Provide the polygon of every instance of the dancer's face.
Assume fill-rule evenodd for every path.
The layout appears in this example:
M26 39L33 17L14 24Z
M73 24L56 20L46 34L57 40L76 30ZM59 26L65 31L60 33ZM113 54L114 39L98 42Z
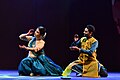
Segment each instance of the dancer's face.
M91 37L92 33L93 32L88 32L90 31L86 28L85 27L83 34L84 32L84 36L87 37Z
M34 34L35 37L40 37L40 32L38 28L37 28Z

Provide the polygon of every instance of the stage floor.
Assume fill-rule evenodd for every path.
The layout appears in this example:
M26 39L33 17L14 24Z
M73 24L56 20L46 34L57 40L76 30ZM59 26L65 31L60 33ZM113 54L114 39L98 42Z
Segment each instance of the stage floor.
M17 70L0 70L0 80L64 80L60 78L62 77L60 76L32 76L34 77L26 76L19 76ZM80 77L76 77L74 72L72 72L71 75L71 79L64 79L67 80L120 80L120 72L110 72L108 73L108 77L106 78L94 78Z

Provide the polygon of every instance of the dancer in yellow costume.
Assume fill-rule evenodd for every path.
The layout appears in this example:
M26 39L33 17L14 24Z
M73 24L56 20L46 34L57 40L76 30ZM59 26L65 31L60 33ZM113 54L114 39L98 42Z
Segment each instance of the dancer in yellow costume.
M63 72L62 75L62 77L68 77L70 74L72 70L78 73L81 73L81 76L84 77L96 77L94 78L101 77L107 77L108 75L107 71L106 70L103 65L99 63L100 62L96 59L97 53L96 55L96 50L98 47L98 40L96 40L93 36L94 31L95 33L95 27L92 25L87 25L86 28L85 27L83 34L84 32L84 37L81 38L76 44L76 46L74 45L69 48L72 50L79 51L80 55L79 54L78 60L76 60L69 64ZM79 44L80 46L77 45Z

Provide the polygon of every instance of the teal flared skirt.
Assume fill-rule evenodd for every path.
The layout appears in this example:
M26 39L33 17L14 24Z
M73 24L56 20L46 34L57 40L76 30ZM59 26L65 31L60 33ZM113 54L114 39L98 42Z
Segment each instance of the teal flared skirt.
M39 56L35 58L27 57L23 59L20 63L18 67L18 72L21 76L21 74L27 76L29 76L31 72L32 73L35 75L51 76L61 76L61 75L63 71L63 70L60 66L56 64L48 57L43 54L41 55L39 55Z

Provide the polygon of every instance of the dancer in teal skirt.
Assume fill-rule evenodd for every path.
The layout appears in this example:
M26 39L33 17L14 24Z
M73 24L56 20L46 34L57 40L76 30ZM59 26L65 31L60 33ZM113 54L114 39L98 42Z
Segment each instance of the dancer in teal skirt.
M61 75L63 71L61 67L53 62L50 58L45 55L44 48L45 43L44 39L46 35L46 30L43 26L40 26L36 29L35 33L33 29L31 29L27 32L29 33L23 34L22 33L19 37L20 39L24 41L28 41L29 43L28 42L28 47L24 45L19 45L19 47L28 51L29 51L28 56L21 61L18 67L18 71L19 75L28 76L61 76ZM31 36L31 34L33 34L34 32L34 36Z

